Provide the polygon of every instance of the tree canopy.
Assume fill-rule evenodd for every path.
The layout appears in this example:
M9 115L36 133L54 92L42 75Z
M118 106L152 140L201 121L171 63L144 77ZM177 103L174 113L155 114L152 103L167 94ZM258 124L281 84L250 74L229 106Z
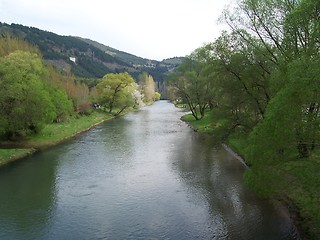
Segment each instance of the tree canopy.
M97 86L97 90L99 97L99 102L104 105L105 105L109 112L109 113L113 113L114 109L116 115L120 114L123 110L134 105L133 93L136 87L136 84L133 78L127 73L120 73L118 74L108 74L104 76L102 80Z
M17 51L12 53L0 60L0 74L1 90L0 88L1 119L0 128L1 132L9 135L13 137L16 135L28 130L33 131L38 131L47 123L53 120L56 116L56 111L55 106L52 101L49 92L44 84L43 79L46 75L44 67L38 55L27 52Z
M208 105L212 108L213 121L217 122L215 130L215 136L219 136L225 141L241 138L245 142L241 150L246 159L252 166L252 171L248 171L246 176L251 185L260 188L267 181L271 187L264 192L276 193L277 185L275 181L281 177L276 174L266 174L266 165L274 166L282 162L298 159L309 160L319 148L320 140L319 118L320 100L319 78L320 73L320 2L316 0L285 1L281 0L242 0L230 6L219 19L230 27L230 31L225 31L214 41L204 45L191 54L168 79L168 83L175 92L172 96L173 100L179 99L188 105L195 119L201 119Z
M182 63L169 77L168 83L171 87L171 91L175 92L175 96L179 98L188 105L190 110L192 114L196 120L202 119L204 117L205 111L208 107L214 105L214 82L215 74L212 70L212 65L207 63L212 61L210 52L208 48L204 47L203 48L199 48L189 55Z
M39 131L48 123L65 121L74 113L88 113L91 109L91 102L94 98L95 88L89 89L87 85L75 82L75 77L70 73L70 69L65 71L61 71L50 65L45 64L38 49L26 42L17 38L13 37L9 34L3 33L0 39L0 82L1 86L0 95L0 115L2 116L0 122L0 134L1 138L19 138Z

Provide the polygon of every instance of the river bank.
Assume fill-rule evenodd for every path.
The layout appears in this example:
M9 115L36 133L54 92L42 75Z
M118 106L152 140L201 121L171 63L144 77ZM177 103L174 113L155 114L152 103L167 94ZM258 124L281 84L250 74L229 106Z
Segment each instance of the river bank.
M19 149L0 149L0 167L4 165L8 164L22 158L24 158L34 153L36 150L32 148L21 149L17 148Z
M276 188L276 193L269 196L264 196L275 202L281 202L282 206L289 214L292 221L297 228L300 236L298 239L319 239L320 235L320 208L318 207L320 203L320 180L319 176L320 162L320 152L318 151L307 161L304 159L296 159L296 161L284 161L274 166L267 166L266 174L272 175L275 174L281 181L277 190ZM196 121L191 114L186 115L181 118L184 121L197 132L207 134L216 134L216 130L219 126L219 123L213 123L213 117L210 111L205 115L204 119ZM245 165L247 166L244 155L245 155L244 150L246 147L246 141L244 136L238 136L226 140L225 146L227 150ZM255 185L255 190L259 195L259 190L264 191L264 188L268 188L270 183L266 182L262 185ZM248 183L247 179L245 179L248 185L254 185L255 183ZM249 169L246 171L254 171L254 169L247 168Z
M94 127L106 121L111 121L114 117L113 115L102 112L94 111L93 113L87 116L80 116L74 117L65 122L59 123L50 124L45 127L40 133L30 136L20 141L0 141L0 167L10 163L26 157L40 150L53 146L73 137L81 133L85 132Z

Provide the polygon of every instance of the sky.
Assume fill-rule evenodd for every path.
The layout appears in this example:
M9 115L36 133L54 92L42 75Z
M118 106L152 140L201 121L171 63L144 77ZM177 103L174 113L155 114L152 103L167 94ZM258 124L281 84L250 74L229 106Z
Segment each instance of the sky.
M79 0L73 1L69 0L0 0L0 22L21 24L34 27L61 35L76 36L90 39L111 47L148 59L159 60L179 56L186 56L205 43L212 42L219 35L224 26L217 21L228 1L224 0Z

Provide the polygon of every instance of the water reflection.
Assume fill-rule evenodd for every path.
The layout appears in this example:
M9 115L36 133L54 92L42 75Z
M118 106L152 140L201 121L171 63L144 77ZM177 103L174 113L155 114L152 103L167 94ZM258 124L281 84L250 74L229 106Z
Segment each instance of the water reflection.
M32 159L28 159L9 166L4 167L0 169L0 230L0 239L35 239L45 232L51 220L52 213L55 209L56 192L55 185L56 164L47 164L47 161L39 152L38 157L42 161L33 161Z
M273 207L270 203L258 198L243 185L242 180L242 175L245 167L219 146L215 146L212 137L205 135L200 135L195 133L186 137L176 146L176 150L174 155L173 168L187 186L190 197L195 204L205 205L210 213L210 219L214 224L214 228L211 233L214 239L294 239L292 232L292 225L287 216L278 214L269 210ZM270 231L270 229L277 229L277 231Z

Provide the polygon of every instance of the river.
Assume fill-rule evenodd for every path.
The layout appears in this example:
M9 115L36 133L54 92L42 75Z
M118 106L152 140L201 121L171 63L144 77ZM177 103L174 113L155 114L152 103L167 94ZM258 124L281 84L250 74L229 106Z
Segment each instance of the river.
M224 149L214 145L211 137L197 134L179 119L185 113L164 100L150 106L98 126L66 142L4 167L0 169L0 240L41 239L180 239L260 239L294 239L291 222L286 215L272 204L259 198L245 187L243 179L244 166Z

